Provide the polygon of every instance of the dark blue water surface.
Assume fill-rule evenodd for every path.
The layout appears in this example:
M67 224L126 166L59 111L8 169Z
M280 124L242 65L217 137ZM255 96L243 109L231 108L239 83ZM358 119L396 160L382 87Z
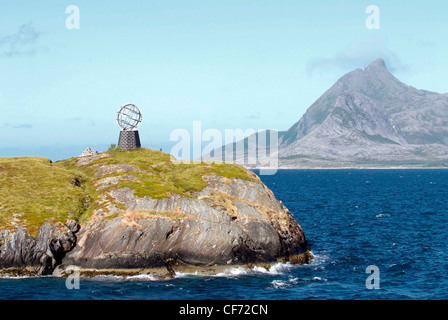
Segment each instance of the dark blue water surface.
M98 277L91 279L81 279L79 290L67 290L64 279L52 277L0 279L0 299L448 299L448 170L281 170L272 176L261 176L262 180L289 209L300 223L314 252L315 258L311 264L300 266L283 265L279 264L269 270L257 268L251 270L236 268L226 273L213 276L201 276L190 274L180 274L176 279L157 281L149 277L122 278L118 277ZM379 289L366 289L366 268L370 265L378 266L380 272Z

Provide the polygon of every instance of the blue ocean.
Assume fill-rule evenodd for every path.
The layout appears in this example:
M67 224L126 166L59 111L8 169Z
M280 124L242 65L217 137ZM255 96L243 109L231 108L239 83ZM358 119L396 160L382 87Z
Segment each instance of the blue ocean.
M448 299L448 170L436 169L408 170L348 170L280 170L273 176L261 176L262 180L289 209L300 223L313 250L314 258L310 264L300 266L280 263L267 270L263 268L237 268L212 276L189 274L178 274L175 279L159 281L147 276L123 278L107 276L81 279L79 289L67 290L64 279L53 277L25 278L0 278L0 299L221 299L269 300L302 299L360 299L364 300L379 299ZM370 266L375 266L376 270L373 274L365 271ZM373 282L367 278L375 275ZM369 289L368 283L376 286Z

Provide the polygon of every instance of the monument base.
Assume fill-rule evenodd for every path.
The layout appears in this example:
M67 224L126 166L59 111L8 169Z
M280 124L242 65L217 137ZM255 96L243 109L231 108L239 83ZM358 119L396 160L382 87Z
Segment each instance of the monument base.
M132 149L141 148L141 145L139 135L139 131L135 130L130 131L124 130L120 132L118 147L124 149Z

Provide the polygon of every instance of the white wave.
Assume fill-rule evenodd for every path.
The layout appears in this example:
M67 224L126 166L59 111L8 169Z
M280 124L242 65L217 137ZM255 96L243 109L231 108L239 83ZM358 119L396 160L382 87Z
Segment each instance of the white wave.
M374 217L378 218L385 217L390 217L390 214L379 214Z
M255 266L251 268L241 267L230 267L225 269L221 272L214 274L201 274L197 272L193 273L184 273L176 272L175 278L182 278L194 276L213 277L225 277L230 278L248 275L279 275L283 274L288 271L295 266L289 263L277 263L267 268L260 266Z
M272 280L271 284L274 289L280 289L290 287L299 283L299 279L296 277L291 277L287 280ZM309 278L304 278L300 280L303 282L309 282L307 283L314 281L322 281L326 282L328 280L327 279L320 277L316 276L311 279Z
M232 268L216 275L217 276L227 276L231 275L235 276L244 275L258 275L262 274L267 275L279 275L283 274L295 266L289 263L277 263L267 268L260 266L255 266L251 268L244 268L240 267L236 268Z
M6 276L0 276L0 279L15 280L24 279L31 278L35 278L37 277L23 276L8 276L4 275Z
M250 269L242 268L243 267L238 267L236 268L230 268L222 272L216 274L211 276L218 277L233 277L242 275L246 275L249 273Z
M97 275L92 278L92 279L96 280L105 281L123 281L125 278L123 276L113 275Z
M276 289L284 288L293 286L293 285L298 283L298 278L291 278L287 280L273 280L271 283L272 287Z
M251 273L255 273L268 274L272 273L271 268L267 269L264 267L255 266L251 269L249 269L253 272ZM275 271L274 274L276 273Z
M267 269L263 267L256 266L251 269L250 268L250 273L255 274L259 273L263 274L276 275L283 274L288 271L295 266L290 263L276 263Z
M92 278L93 280L102 281L120 282L125 281L154 281L161 280L150 274L138 274L136 275L129 276L115 275L97 275Z
M274 288L277 289L286 287L290 287L292 285L290 284L286 281L280 280L273 280L271 283Z
M174 278L183 278L193 276L198 276L199 274L198 272L190 273L184 272L186 273L182 272L176 272L174 276Z
M328 261L329 257L325 254L327 252L323 251L325 252L317 254L311 251L312 259L309 264L308 264L302 265L306 267L310 266L313 267L322 265L326 263Z
M314 279L311 280L318 281L327 281L327 279L320 277L316 277L318 276L312 278Z
M277 263L270 267L269 272L272 274L282 274L291 270L292 268L300 266L298 265L294 265L288 262L286 263Z
M126 280L130 280L147 281L155 281L160 280L155 277L151 275L147 274L142 274L133 276L128 276L127 275Z

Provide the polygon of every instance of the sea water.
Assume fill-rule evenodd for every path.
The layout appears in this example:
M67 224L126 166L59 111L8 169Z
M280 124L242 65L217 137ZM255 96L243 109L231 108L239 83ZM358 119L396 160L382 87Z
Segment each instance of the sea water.
M301 225L315 256L310 264L299 266L279 263L267 270L261 267L248 268L233 268L215 275L179 274L173 279L160 281L150 276L121 277L113 276L103 276L92 278L81 278L79 289L68 290L64 279L53 277L21 278L0 278L0 299L332 299L448 299L448 170L431 169L348 170L280 170L273 176L260 176L263 181L294 215ZM369 289L366 283L371 273L366 273L367 266L377 266L377 289Z

